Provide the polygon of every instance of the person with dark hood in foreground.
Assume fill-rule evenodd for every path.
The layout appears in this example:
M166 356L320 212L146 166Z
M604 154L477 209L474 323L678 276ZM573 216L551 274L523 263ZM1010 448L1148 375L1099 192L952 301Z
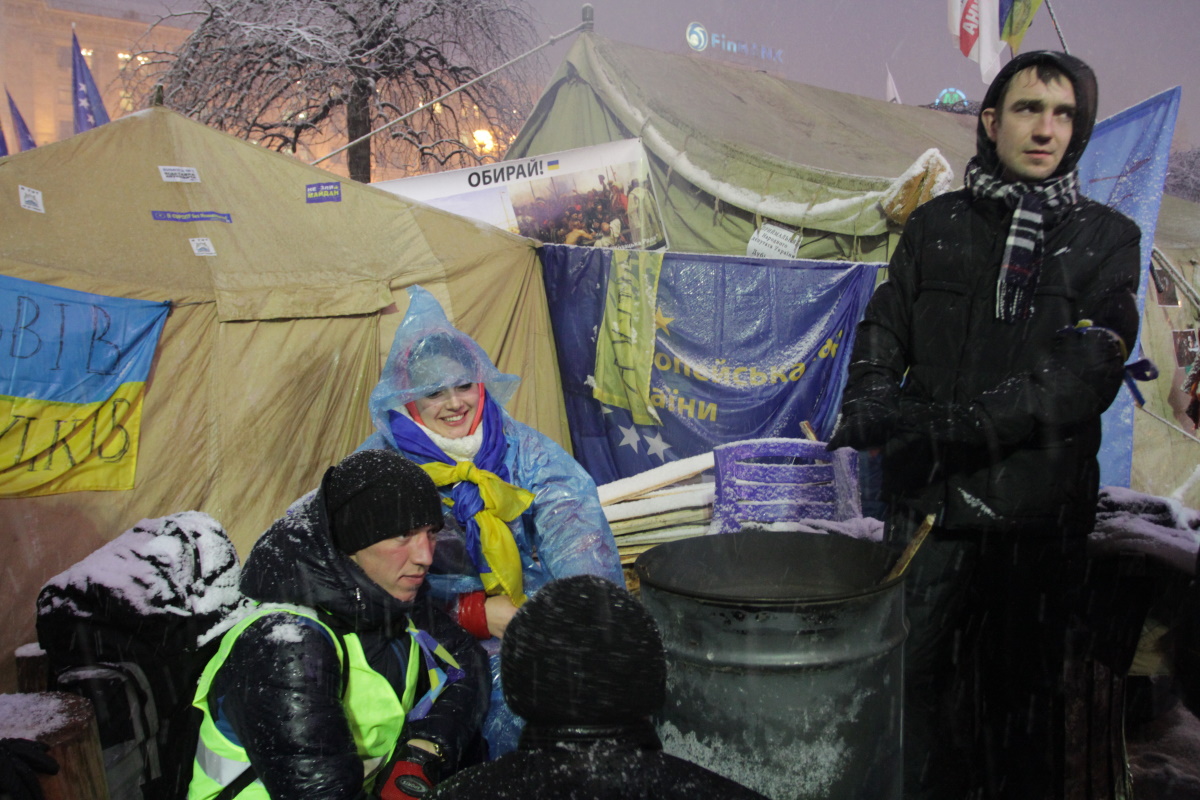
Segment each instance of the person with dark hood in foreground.
M934 528L909 568L906 590L911 631L906 646L905 729L906 797L1105 798L1127 794L1118 726L1084 714L1088 704L1117 685L1093 655L1085 544L1094 523L1102 415L1122 385L1124 359L1136 336L1140 230L1130 219L1082 196L1076 169L1095 124L1097 85L1091 68L1068 54L1041 51L1021 54L1005 65L986 93L977 125L977 154L967 165L964 188L933 199L911 214L890 264L888 279L875 293L858 328L840 418L829 446L883 451L883 492L889 504L885 541L901 549L927 519Z
M216 797L345 800L373 797L400 800L423 796L438 779L483 756L481 725L486 709L490 680L482 647L429 601L424 583L443 515L434 482L418 466L389 450L354 453L326 471L319 489L296 502L253 546L241 575L240 590L260 607L229 631L200 679L195 704L204 714L188 800L208 800Z
M436 787L429 800L464 800L487 797L496 800L638 800L691 800L708 797L736 800L762 800L762 795L702 767L662 752L662 746L650 718L665 704L666 662L662 641L652 617L630 593L601 578L583 574L552 581L520 608L509 624L502 646L502 685L509 706L526 721L517 750L485 764L462 771Z

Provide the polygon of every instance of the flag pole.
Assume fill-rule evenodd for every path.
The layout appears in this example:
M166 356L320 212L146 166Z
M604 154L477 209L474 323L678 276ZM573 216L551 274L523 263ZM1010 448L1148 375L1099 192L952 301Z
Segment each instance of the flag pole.
M1048 11L1057 34L1063 49L1063 52L1069 54L1069 50L1062 32L1055 15L1051 4L1051 0L1043 0Z

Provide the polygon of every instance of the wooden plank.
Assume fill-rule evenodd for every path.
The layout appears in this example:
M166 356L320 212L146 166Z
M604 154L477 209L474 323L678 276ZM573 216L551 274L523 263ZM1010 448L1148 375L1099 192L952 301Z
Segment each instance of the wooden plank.
M642 496L654 490L692 478L713 467L713 454L709 452L663 465L630 477L611 482L597 488L602 506Z
M610 526L616 538L626 534L663 528L708 520L712 518L712 508L707 506L699 508L682 509L644 517L639 517L613 522Z
M612 523L617 521L687 508L694 508L713 505L715 497L715 486L709 482L704 484L674 487L664 492L655 492L640 498L610 505L603 507L607 519Z

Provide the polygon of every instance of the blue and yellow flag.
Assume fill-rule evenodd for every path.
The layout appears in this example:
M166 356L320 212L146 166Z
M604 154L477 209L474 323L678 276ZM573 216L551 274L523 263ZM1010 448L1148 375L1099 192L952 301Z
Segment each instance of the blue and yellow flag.
M1181 89L1177 86L1098 122L1078 167L1080 184L1085 195L1125 214L1138 224L1141 231L1141 274L1137 298L1139 317L1144 308L1151 256L1171 145L1181 99ZM1102 416L1102 443L1098 456L1101 485L1129 487L1132 473L1133 425L1134 404L1130 393L1121 392ZM1131 360L1142 358L1140 341L1133 353Z
M159 337L169 310L169 303L106 297L0 276L0 497L33 496L85 490L117 490L133 488L144 390Z
M999 9L999 21L1001 33L1001 39L1009 44L1014 54L1019 51L1024 37L1042 3L1042 0L1000 0Z
M651 372L655 350L657 293L663 256L661 252L613 250L607 284L606 299L596 345L593 396L602 403L626 409L639 425L656 425L660 422L658 413L651 403Z

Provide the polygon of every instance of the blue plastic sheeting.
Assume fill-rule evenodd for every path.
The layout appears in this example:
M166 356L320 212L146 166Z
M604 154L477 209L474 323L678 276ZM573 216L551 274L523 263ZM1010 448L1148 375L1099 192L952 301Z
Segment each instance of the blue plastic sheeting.
M1151 252L1167 168L1167 162L1180 101L1180 87L1174 87L1098 123L1079 165L1080 184L1084 194L1125 214L1137 223L1142 232L1141 245L1142 271L1138 294L1139 312L1144 308ZM1102 417L1103 439L1098 458L1101 470L1101 485L1130 487L1133 441L1133 400L1130 392L1122 391ZM1131 361L1141 358L1140 346L1131 348Z

